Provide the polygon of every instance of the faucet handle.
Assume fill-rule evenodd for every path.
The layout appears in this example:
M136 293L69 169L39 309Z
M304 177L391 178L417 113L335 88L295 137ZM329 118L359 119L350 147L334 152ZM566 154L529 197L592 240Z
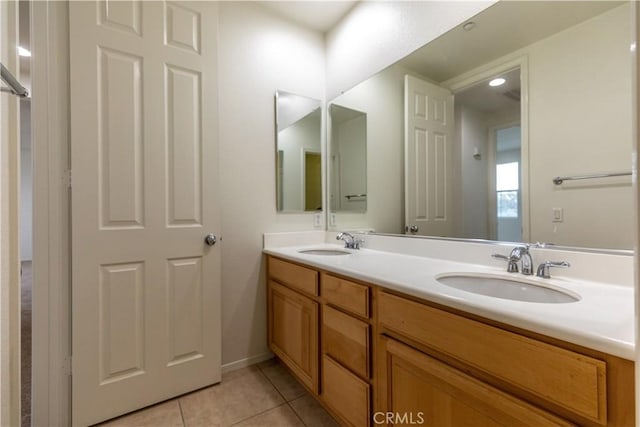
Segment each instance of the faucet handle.
M537 271L536 276L544 278L550 278L549 267L556 267L565 268L570 267L570 263L565 261L560 262L550 261L545 261L539 265Z
M341 232L336 235L336 240L343 240L345 243L345 248L352 249L359 249L361 244L361 243L365 242L364 241L358 238L347 232Z
M495 253L491 255L493 258L498 259L504 260L508 262L507 271L508 272L512 273L516 273L518 272L518 268L517 261L521 258L518 256L512 256L514 255L506 256L501 254Z
M353 242L353 249L360 249L361 246L364 242L364 240L357 237L354 237Z

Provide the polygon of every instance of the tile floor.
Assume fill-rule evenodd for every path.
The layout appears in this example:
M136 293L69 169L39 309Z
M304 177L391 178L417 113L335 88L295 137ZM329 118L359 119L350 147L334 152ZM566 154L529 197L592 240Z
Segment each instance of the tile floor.
M306 426L311 427L337 427L338 425L333 419L275 358L265 362L235 371L223 375L221 383L141 410L101 424L101 427L222 427L230 426L247 427L251 426L270 427Z

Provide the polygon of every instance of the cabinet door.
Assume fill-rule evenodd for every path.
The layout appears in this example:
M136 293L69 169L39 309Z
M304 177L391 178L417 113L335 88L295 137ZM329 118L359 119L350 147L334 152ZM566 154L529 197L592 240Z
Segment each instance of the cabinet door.
M353 374L327 355L323 355L322 362L322 393L321 397L327 406L340 416L343 424L350 426L361 427L368 427L370 424L370 385Z
M312 391L318 393L318 304L310 299L275 282L269 280L268 289L268 335L270 348L293 372L299 379L304 384Z
M378 366L378 372L380 376L379 401L383 412L374 413L374 422L389 425L404 425L419 424L427 426L448 427L471 426L529 426L533 427L554 426L568 426L572 424L467 375L427 355L389 338L380 337L381 357Z

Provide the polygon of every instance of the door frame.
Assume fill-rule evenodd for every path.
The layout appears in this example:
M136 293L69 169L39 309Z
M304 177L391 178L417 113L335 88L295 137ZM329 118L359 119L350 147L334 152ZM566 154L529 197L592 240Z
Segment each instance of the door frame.
M529 97L528 84L528 56L521 53L517 53L505 59L494 61L464 73L458 76L441 83L441 85L451 90L455 94L460 91L487 79L496 74L512 70L520 67L521 90L520 113L521 139L521 182L522 186L521 190L522 208L522 239L524 243L530 241L530 207L529 198L530 194L529 183L529 115L528 101Z
M20 251L19 231L20 213L20 173L19 98L3 92L0 96L0 231L3 238L0 243L0 425L19 425L21 417L20 348ZM19 78L18 56L15 48L18 37L18 2L0 2L0 56L4 65Z
M35 95L32 99L33 201L33 229L35 240L33 258L33 335L32 383L32 425L70 425L71 381L70 256L70 203L69 100L69 81L68 2L31 2L31 14L32 86Z

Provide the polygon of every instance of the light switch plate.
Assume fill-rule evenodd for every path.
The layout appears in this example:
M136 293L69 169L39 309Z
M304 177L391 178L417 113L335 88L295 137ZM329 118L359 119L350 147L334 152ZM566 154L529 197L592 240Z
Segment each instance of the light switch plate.
M563 222L563 208L552 208L552 222Z

